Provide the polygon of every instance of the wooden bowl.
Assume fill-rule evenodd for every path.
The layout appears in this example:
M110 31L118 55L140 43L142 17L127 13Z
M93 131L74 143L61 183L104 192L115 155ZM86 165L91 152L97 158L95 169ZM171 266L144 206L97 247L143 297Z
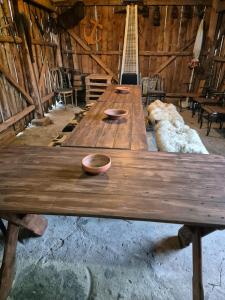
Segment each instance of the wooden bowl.
M111 159L109 156L102 154L90 154L82 159L82 166L84 171L88 173L98 175L96 174L105 173L111 166Z
M123 109L108 109L103 112L107 115L108 118L113 119L118 119L122 117L125 117L128 113L128 111Z
M127 94L125 93L129 93L129 88L127 87L119 86L115 88L117 92Z

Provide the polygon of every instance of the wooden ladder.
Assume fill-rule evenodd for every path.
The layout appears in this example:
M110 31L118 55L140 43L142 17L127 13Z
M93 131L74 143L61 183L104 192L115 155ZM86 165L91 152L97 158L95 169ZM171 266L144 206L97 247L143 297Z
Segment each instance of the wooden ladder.
M136 5L127 5L125 32L124 39L123 54L121 67L120 84L139 84L139 73L138 50L138 6Z

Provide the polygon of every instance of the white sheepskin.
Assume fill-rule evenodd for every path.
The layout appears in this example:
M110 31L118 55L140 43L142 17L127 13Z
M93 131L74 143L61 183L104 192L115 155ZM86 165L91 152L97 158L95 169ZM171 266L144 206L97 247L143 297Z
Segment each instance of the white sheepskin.
M156 142L159 150L169 152L192 153L197 153L208 154L207 150L203 144L196 130L192 129L184 123L182 116L177 112L176 107L172 104L166 104L160 101L161 100L157 100L148 106L148 117L152 124L155 125L156 137Z

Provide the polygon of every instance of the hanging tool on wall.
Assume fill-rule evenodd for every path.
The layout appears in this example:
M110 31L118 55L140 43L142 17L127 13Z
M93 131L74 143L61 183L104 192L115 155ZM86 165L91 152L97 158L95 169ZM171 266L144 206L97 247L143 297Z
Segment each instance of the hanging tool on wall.
M84 29L84 38L88 45L93 45L97 43L102 39L100 37L97 41L96 36L96 34L97 28L102 29L103 29L103 26L98 22L100 21L96 20L90 19L90 23L93 24L93 25L90 35L87 34L85 28Z

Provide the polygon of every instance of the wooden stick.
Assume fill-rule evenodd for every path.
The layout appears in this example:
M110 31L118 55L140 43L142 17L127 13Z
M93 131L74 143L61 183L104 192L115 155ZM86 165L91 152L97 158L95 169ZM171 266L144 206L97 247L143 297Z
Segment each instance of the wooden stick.
M201 229L199 228L194 228L193 231L192 253L193 257L193 300L203 300L204 298L204 293L202 279L202 256L201 237Z
M30 0L28 1L26 0L26 2L30 2L36 5L41 6L41 7L53 12L56 12L56 8L50 0Z
M2 264L0 272L0 300L6 300L9 294L12 285L13 279L15 260L17 243L19 230L19 226L11 223L9 221L8 225L4 250L4 252Z

